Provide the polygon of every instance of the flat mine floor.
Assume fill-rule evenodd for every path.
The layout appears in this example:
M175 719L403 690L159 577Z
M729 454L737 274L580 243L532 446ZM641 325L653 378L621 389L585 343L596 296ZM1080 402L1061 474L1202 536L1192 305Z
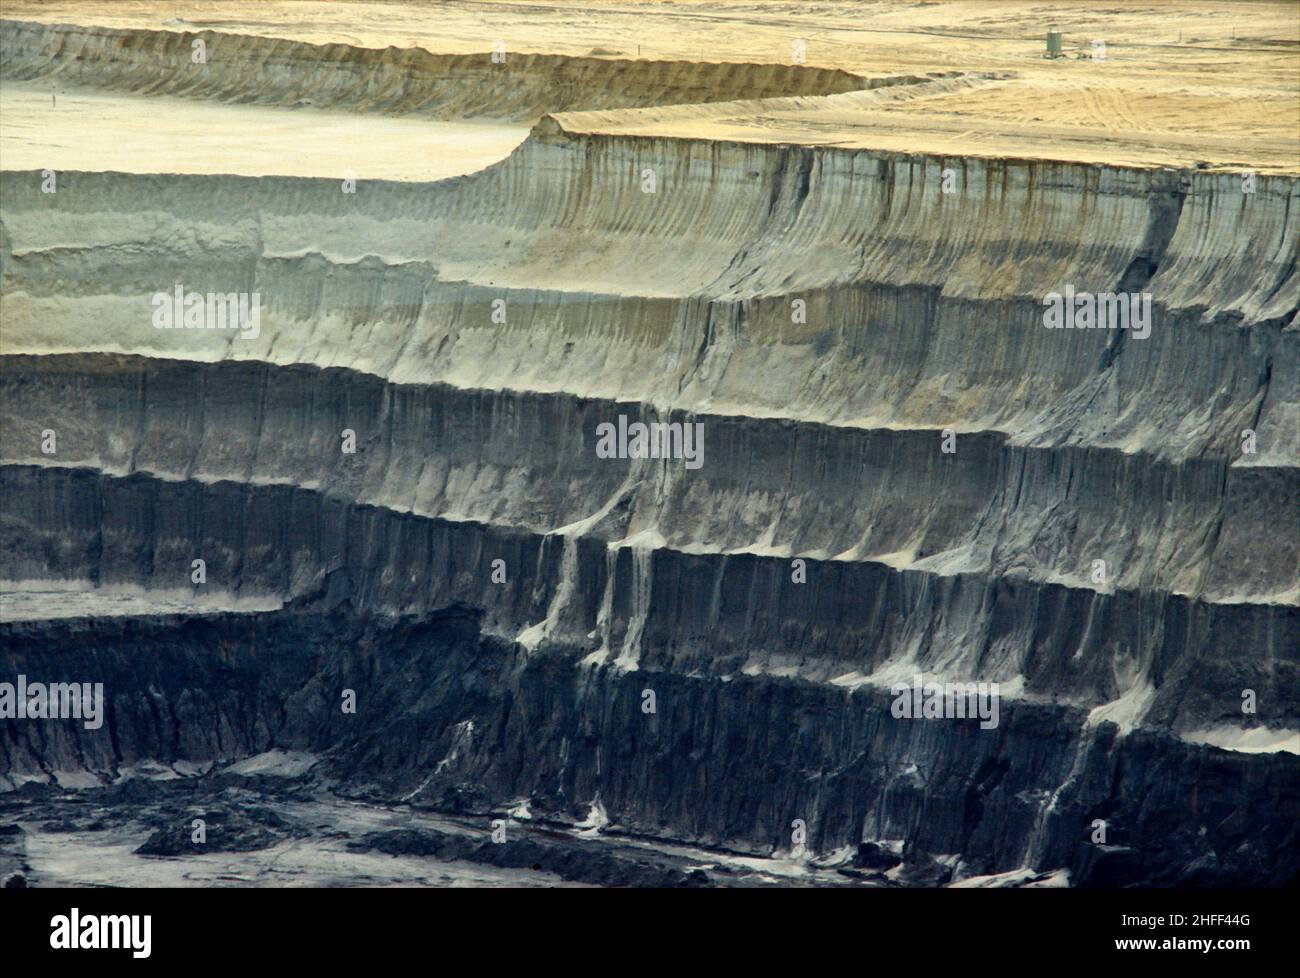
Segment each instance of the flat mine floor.
M230 105L168 97L95 92L42 83L5 82L0 91L0 165L7 169L151 172L188 174L289 175L312 177L430 181L472 172L506 157L526 136L529 128L491 121L452 121L386 117L320 109Z

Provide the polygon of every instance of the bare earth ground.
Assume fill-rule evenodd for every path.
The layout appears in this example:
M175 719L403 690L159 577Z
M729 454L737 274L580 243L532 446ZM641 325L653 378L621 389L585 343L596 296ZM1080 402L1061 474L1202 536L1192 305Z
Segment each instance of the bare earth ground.
M709 62L790 63L794 40L806 41L808 65L842 68L872 76L958 70L978 76L957 84L886 97L874 92L757 112L738 105L625 111L565 119L566 128L759 141L798 142L964 155L1038 158L1164 166L1206 165L1300 173L1300 4L1246 0L1169 0L1101 5L1091 0L989 4L980 0L878 2L606 4L517 2L428 4L342 3L305 7L289 2L142 3L85 1L4 4L6 18L166 29L206 29L373 47L419 46L438 53L486 52L500 39L509 51L621 58L680 58ZM388 141L394 176L404 170L399 157L417 149L400 128L375 134ZM6 128L34 125L22 92L5 101ZM1068 58L1044 60L1044 31L1062 29ZM312 119L301 137L318 146L331 139L328 120ZM80 112L52 127L50 142L64 141L60 125L81 126ZM1105 61L1085 58L1095 40L1105 41ZM289 162L277 172L318 172ZM259 152L251 140L232 159Z
M434 180L479 169L504 157L527 136L528 127L494 123L395 118L323 109L228 105L162 96L144 96L65 89L52 93L48 84L6 82L0 89L0 151L5 169L35 169L259 175L278 174L342 179L350 175L391 180Z

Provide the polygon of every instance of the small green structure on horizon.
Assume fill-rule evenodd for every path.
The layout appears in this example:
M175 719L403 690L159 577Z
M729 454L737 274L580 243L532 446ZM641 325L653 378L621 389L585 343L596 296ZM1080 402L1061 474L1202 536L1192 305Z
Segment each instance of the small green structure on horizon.
M1051 59L1064 57L1062 46L1062 32L1054 30L1049 30L1046 35L1046 53L1043 57Z

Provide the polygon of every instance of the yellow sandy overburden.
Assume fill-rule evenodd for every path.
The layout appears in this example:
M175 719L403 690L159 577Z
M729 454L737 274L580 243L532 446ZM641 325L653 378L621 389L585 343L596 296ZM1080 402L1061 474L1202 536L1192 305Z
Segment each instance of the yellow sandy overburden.
M1197 162L1293 173L1300 169L1300 102L1296 100L1300 30L1293 3L1226 0L1156 0L1138 5L1062 0L1051 4L954 0L917 4L885 0L782 5L778 13L759 4L718 0L635 6L569 3L443 3L434 8L395 3L317 4L308 23L298 3L225 1L193 8L100 0L8 4L4 16L18 20L178 32L212 31L376 50L365 56L378 59L419 53L486 55L499 40L511 54L554 55L622 64L615 77L649 76L654 61L701 62L694 71L682 65L663 68L662 77L696 92L670 101L701 101L699 87L716 87L711 99L795 93L795 88L765 93L752 86L777 77L775 66L791 66L795 40L806 42L806 65L873 78L950 71L1009 73L1001 83L846 111L834 102L775 120L697 118L696 135L719 123L747 138L811 139L839 139L885 149L1190 167ZM1045 33L1052 28L1064 32L1066 59L1044 60ZM588 109L610 96L610 84L582 92ZM689 117L661 122L679 133L691 132ZM1105 62L1091 61L1094 39L1105 42Z

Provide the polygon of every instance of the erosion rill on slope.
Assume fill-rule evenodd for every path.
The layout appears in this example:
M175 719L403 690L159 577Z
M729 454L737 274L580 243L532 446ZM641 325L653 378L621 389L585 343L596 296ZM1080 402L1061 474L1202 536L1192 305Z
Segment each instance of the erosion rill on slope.
M806 853L886 869L894 882L933 883L1001 873L1067 873L1070 883L1283 884L1300 871L1300 625L1296 554L1300 180L1266 174L1244 195L1241 174L602 133L607 123L673 101L863 99L882 87L944 84L940 76L872 79L813 69L620 63L537 57L482 103L483 56L460 67L418 52L293 53L291 42L204 34L255 61L276 44L284 105L309 93L350 110L543 117L512 156L477 173L431 183L222 176L79 172L5 173L0 205L4 314L0 387L0 576L6 583L0 679L104 682L104 724L3 724L0 785L109 783L146 763L193 771L275 749L321 754L335 793L487 818L526 801L533 816L759 855L790 852L792 821L807 824ZM170 58L196 35L5 23L6 75L147 91L150 57ZM1150 296L1121 328L1051 328L1051 294ZM930 723L904 714L944 683L993 684L992 714ZM238 70L168 91L197 98L237 99ZM681 451L636 452L637 423L660 428ZM339 74L294 75L298 58L326 60Z

